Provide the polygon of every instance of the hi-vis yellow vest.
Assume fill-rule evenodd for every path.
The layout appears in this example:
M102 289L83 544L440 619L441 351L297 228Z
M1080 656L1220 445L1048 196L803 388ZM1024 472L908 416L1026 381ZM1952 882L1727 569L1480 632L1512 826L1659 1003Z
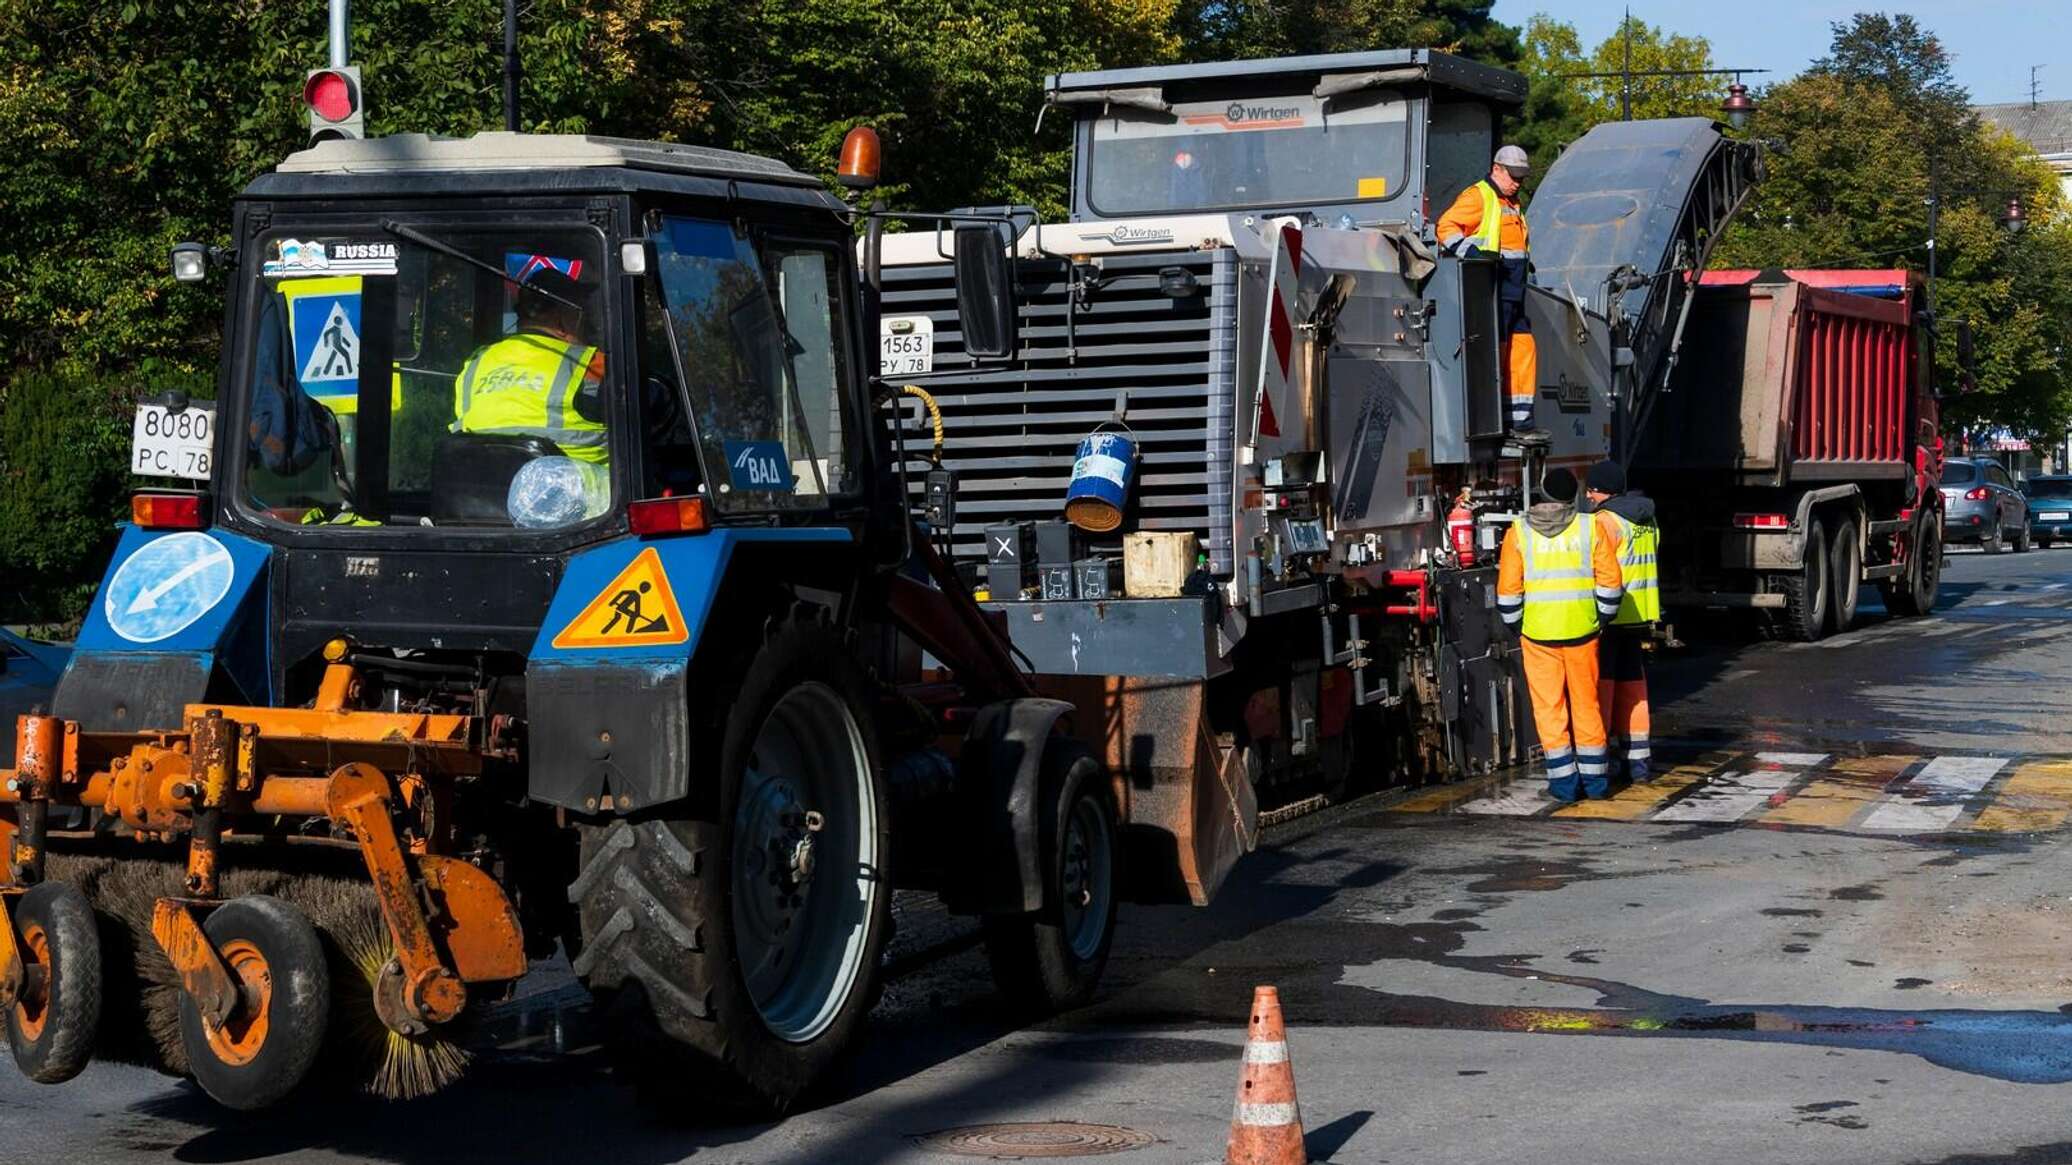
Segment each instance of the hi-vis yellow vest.
M1524 251L1504 252L1501 246L1501 232L1502 218L1505 208L1499 194L1487 179L1482 179L1473 188L1480 198L1481 206L1480 224L1474 237L1477 246L1487 254L1508 257L1523 257ZM1523 231L1522 216L1520 226Z
M504 338L474 354L455 379L457 431L545 437L571 458L601 465L608 460L605 424L581 417L575 402L597 349L547 336L521 333Z
M1537 533L1523 517L1516 522L1523 562L1525 607L1521 632L1525 637L1543 642L1579 639L1595 634L1600 628L1592 557L1595 522L1591 515L1577 514L1560 535L1551 537Z
M1656 523L1637 524L1614 512L1606 511L1616 522L1621 534L1620 564L1624 589L1619 612L1613 621L1615 625L1641 625L1660 621L1660 603L1657 564L1660 532Z

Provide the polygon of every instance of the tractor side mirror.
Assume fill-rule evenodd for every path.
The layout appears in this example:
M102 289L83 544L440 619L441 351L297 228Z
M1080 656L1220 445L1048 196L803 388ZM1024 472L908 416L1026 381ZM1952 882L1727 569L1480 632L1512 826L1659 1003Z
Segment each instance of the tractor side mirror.
M1011 357L1018 343L1018 323L1011 250L1011 227L1003 223L961 224L954 229L956 293L964 350L974 358Z

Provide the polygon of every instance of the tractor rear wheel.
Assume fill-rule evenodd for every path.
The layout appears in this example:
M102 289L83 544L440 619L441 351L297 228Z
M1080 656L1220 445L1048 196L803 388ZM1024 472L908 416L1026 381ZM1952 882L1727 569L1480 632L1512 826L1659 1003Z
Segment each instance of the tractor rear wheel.
M581 870L569 893L579 910L584 944L574 967L598 999L616 1053L646 1098L675 1112L765 1114L786 1112L818 1083L861 1029L873 1000L875 972L890 931L889 819L870 711L870 686L839 634L816 623L781 623L748 666L714 748L696 774L718 784L716 805L700 812L680 806L582 829Z
M1072 741L1052 740L1043 757L1039 834L1045 855L1044 905L1036 913L987 916L983 921L984 939L995 983L1015 1008L1044 1015L1080 1005L1092 995L1107 961L1114 932L1119 895L1120 841L1117 817L1105 770L1089 751Z
M78 1075L92 1058L97 1040L102 1003L102 966L97 919L83 892L69 883L46 882L29 889L18 901L15 918L21 962L33 979L6 1011L6 1029L16 1063L26 1077L42 1084L62 1083Z
M230 1109L249 1111L265 1108L289 1096L308 1075L324 1045L332 997L328 959L316 930L301 909L272 896L252 895L231 900L211 912L201 927L221 957L237 990L238 1003L222 1024L205 1021L192 996L182 995L180 1010L182 1043L195 1079L209 1096Z

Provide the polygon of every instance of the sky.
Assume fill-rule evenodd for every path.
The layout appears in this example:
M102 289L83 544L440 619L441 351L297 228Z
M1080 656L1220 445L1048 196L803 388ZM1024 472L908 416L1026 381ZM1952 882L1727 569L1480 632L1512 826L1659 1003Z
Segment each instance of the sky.
M1716 65L1770 69L1768 74L1746 78L1753 85L1787 79L1827 51L1831 25L1866 9L1908 13L1941 39L1953 58L1953 74L1979 104L2025 101L2029 99L2030 65L2044 65L2037 76L2042 100L2072 99L2072 38L2064 34L2072 19L2072 5L2063 0L1917 0L1913 4L1887 5L1862 0L1630 0L1633 16L1667 31L1708 38ZM1536 12L1546 12L1576 26L1586 50L1615 32L1628 0L1495 0L1495 18L1522 27Z

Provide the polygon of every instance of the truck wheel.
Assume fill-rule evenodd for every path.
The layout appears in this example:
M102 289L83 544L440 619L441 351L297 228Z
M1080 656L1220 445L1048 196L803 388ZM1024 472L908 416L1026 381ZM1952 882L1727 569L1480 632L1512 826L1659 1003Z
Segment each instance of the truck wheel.
M234 899L210 913L202 929L221 955L238 990L238 1005L223 1025L205 1023L192 997L183 993L180 1003L180 1035L195 1079L209 1096L230 1109L253 1112L283 1099L301 1083L315 1063L325 1041L332 997L327 957L316 931L303 911L278 898L256 895Z
M1833 630L1838 633L1848 631L1855 621L1859 606L1862 569L1862 550L1856 520L1846 517L1837 529L1830 558L1833 568L1831 598Z
M97 919L84 894L72 883L46 882L30 888L18 901L15 920L22 964L42 981L31 983L5 1012L7 1034L16 1063L27 1079L52 1085L70 1080L83 1070L94 1054L102 1009L102 962Z
M1034 914L994 915L983 919L984 937L995 983L1015 1009L1044 1014L1076 1007L1090 998L1106 966L1113 935L1118 903L1119 831L1105 769L1084 747L1070 741L1053 740L1043 757L1041 837L1046 850L1044 907Z
M1817 517L1810 521L1805 542L1805 560L1799 570L1780 577L1781 589L1788 601L1777 622L1781 637L1803 642L1815 642L1825 635L1831 599L1832 579L1828 555L1829 545L1824 524Z
M1937 596L1942 562L1941 521L1931 513L1919 526L1915 540L1915 553L1909 569L1902 578L1880 582L1881 595L1888 611L1897 616L1920 616L1931 612Z
M869 708L870 688L839 634L816 624L790 623L776 630L746 669L716 744L695 775L718 783L716 806L698 812L679 805L639 818L581 827L581 869L569 893L578 908L584 946L574 968L598 998L613 1049L646 1100L677 1113L779 1114L821 1080L863 1025L872 1002L873 978L890 931L889 818Z

